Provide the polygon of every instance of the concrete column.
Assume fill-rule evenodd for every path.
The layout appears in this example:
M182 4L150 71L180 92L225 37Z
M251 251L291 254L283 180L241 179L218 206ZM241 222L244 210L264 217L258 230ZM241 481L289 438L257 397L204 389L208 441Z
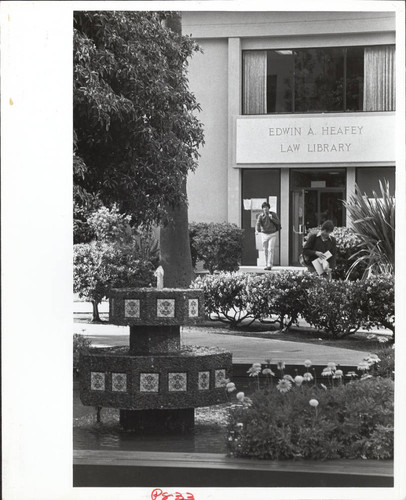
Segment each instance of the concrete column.
M351 195L355 194L356 172L356 168L354 167L348 167L347 169L346 180L346 200L348 201L351 196ZM346 210L346 224L347 228L350 225L351 221L348 210L347 212Z
M282 228L280 232L280 266L289 266L289 234L290 230L289 223L289 207L290 203L289 190L289 168L282 168L280 178L280 208L281 224Z
M228 43L228 168L228 222L237 224L239 227L241 223L241 170L236 168L236 159L235 155L236 147L235 119L241 112L241 97L242 75L241 48L241 43L240 38L229 38Z

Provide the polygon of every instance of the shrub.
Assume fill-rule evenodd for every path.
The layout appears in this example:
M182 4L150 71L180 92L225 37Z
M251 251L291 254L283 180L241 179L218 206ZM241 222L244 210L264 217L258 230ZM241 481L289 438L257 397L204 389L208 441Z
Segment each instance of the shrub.
M362 307L364 318L363 326L368 329L375 327L382 327L390 329L393 333L392 339L394 340L395 327L394 276L390 275L373 275L362 282L361 294L362 303Z
M191 223L189 226L189 232L193 265L196 265L197 260L203 261L205 267L211 274L215 271L236 271L238 269L242 254L242 246L243 230L234 224L225 222L223 223Z
M91 340L87 338L80 334L75 333L73 337L73 371L74 375L79 374L79 357L81 353L88 353L91 344Z
M363 312L360 308L360 291L362 287L359 282L339 281L331 281L320 279L312 287L306 290L306 305L302 312L304 319L311 325L318 329L335 337L343 337L355 333L361 326L363 322Z
M359 251L359 247L362 241L352 229L348 227L336 227L333 232L333 236L335 237L337 244L337 252L336 267L333 273L333 278L338 279L345 279L351 266L353 263L353 256ZM360 264L351 274L350 278L353 280L359 279L365 270L366 264Z
M285 392L279 392L275 386L257 390L253 395L252 399L239 397L239 402L230 406L230 415L227 430L227 446L229 454L238 457L252 457L271 460L301 458L321 459L356 458L386 459L393 457L394 385L392 380L378 377L351 382L324 389L317 385L297 385L284 378L286 385L292 387Z
M300 273L289 271L281 271L283 272L262 275L248 281L249 291L248 295L249 299L248 308L254 316L264 322L269 322L269 318L274 315L278 318L271 322L278 322L281 329L288 329L293 323L297 323L300 313L305 307L305 291L319 281L318 277L309 273Z
M377 376L394 379L395 359L395 355L394 350L392 344L391 346L383 347L377 351L377 353L379 360L375 367L374 373Z
M236 326L245 319L250 318L253 322L255 318L249 309L250 300L248 283L249 284L250 278L248 274L226 273L222 273L218 275L210 275L202 278L198 277L191 285L192 288L202 289L204 293L206 315L213 320L218 320Z
M127 287L150 286L153 279L154 266L148 261L137 259L137 248L132 245L121 245L96 241L90 243L74 245L74 291L78 293L80 298L84 298L93 303L93 321L100 321L97 310L97 306L104 298L109 296L109 289L116 287Z
M151 232L131 227L129 216L120 213L115 205L110 209L102 207L88 216L88 224L96 238L90 242L74 245L74 291L78 293L80 297L89 300L93 306L93 321L100 321L98 310L98 305L104 297L108 297L110 288L115 287L129 287L148 286L152 284L154 270L158 262L158 245Z

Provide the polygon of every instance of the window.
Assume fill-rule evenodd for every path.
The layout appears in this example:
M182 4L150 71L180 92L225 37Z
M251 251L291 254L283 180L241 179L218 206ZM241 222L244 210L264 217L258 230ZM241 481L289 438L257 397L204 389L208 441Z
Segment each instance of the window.
M395 58L395 46L364 47L313 48L286 50L251 50L243 52L243 114L249 114L366 111L390 111L395 109Z

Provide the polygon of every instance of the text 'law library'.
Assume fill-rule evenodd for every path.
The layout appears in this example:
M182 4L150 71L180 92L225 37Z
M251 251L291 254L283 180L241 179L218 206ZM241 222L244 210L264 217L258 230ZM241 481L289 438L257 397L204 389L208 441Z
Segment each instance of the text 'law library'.
M282 227L276 247L275 265L297 265L305 231L330 218L336 226L348 226L347 216L342 200L348 200L357 184L369 197L373 190L379 192L379 180L387 179L394 194L395 187L395 12L183 12L183 34L192 36L203 50L192 57L188 70L190 88L203 108L198 118L204 123L205 139L197 171L188 177L189 220L196 222L232 222L245 229L242 265L257 265L258 253L255 238L255 219L266 199L280 216Z

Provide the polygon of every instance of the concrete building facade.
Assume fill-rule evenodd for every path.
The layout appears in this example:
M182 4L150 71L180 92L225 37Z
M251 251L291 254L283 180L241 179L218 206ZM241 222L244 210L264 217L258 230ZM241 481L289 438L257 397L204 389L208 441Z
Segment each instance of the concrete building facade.
M349 199L357 184L368 195L379 189L379 180L388 179L393 193L395 188L395 14L391 12L195 12L182 12L184 34L191 35L200 45L202 52L194 55L189 65L189 84L202 108L199 118L205 127L205 145L201 148L198 171L188 177L189 220L197 222L232 222L245 229L245 235L242 265L261 265L260 242L255 239L254 223L262 202L266 199L281 218L282 228L277 245L276 265L297 265L305 231L331 218L338 227L348 225L349 221L342 201Z

